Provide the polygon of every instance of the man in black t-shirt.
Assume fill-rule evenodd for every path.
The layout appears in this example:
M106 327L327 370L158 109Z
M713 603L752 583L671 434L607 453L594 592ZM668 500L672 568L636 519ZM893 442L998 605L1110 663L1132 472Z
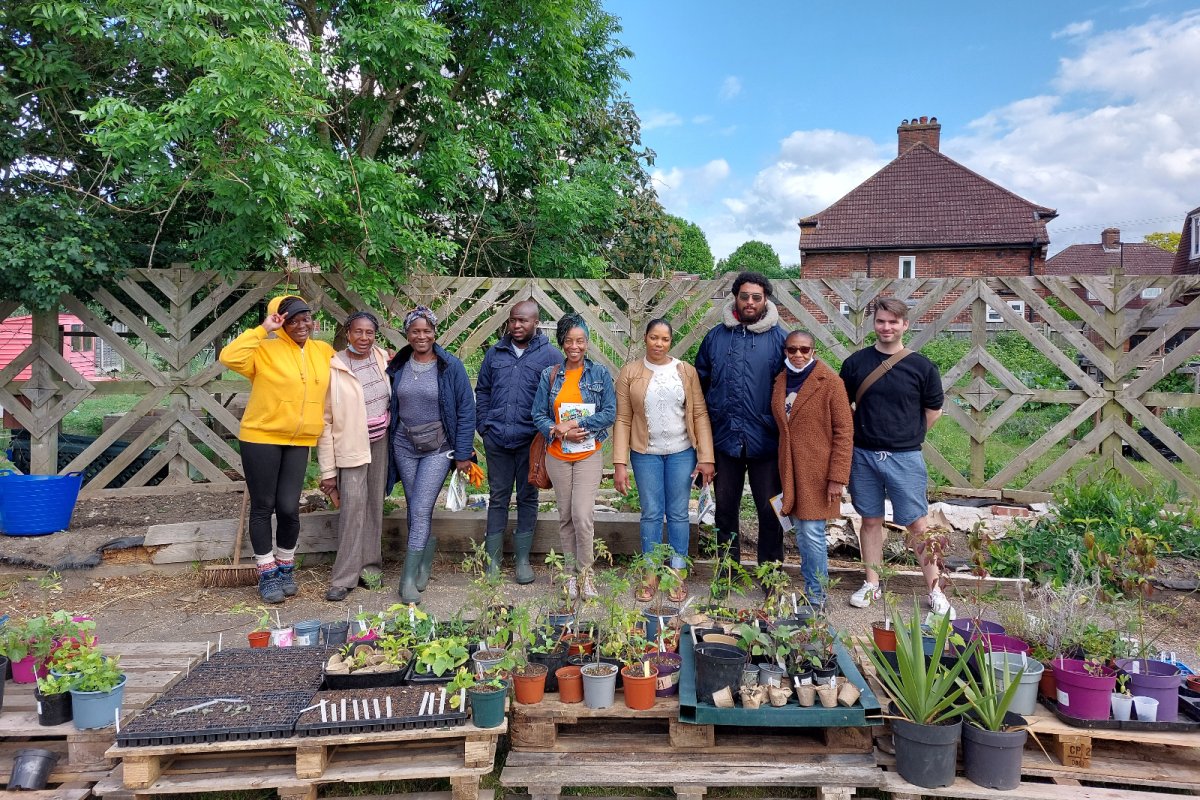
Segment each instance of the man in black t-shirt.
M865 584L851 596L850 605L865 609L881 597L877 567L883 563L884 524L884 496L892 502L894 522L907 527L907 545L914 550L927 528L927 470L920 450L926 434L940 416L944 398L940 375L935 365L920 353L910 352L869 384L856 403L859 390L879 366L904 349L902 338L909 326L907 305L901 300L890 298L877 301L874 318L876 344L852 354L842 365L841 376L854 409L854 451L849 488L854 507L861 516L860 547L866 574ZM929 605L936 614L954 613L938 582L937 565L923 557L922 570L927 583Z

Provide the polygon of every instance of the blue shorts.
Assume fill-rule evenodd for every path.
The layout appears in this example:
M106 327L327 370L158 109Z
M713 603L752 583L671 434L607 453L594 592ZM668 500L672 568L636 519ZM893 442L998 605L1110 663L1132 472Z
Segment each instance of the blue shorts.
M908 526L928 513L927 496L928 473L920 450L899 452L875 451L854 447L849 489L854 508L863 517L884 517L885 496L892 502L893 520L896 524Z

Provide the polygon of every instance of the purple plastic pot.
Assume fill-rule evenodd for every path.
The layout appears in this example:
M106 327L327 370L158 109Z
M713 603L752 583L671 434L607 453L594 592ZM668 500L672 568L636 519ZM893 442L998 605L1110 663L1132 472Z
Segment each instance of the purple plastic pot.
M1005 634L1005 628L998 623L980 619L970 618L964 618L951 621L951 628L968 642L976 633L990 634Z
M1084 660L1057 658L1051 662L1057 685L1057 700L1060 712L1081 719L1108 720L1110 713L1111 695L1116 685L1116 671L1108 667L1100 666L1094 668L1094 674L1088 672Z
M1030 649L1029 645L1019 638L1001 633L976 633L971 636L972 641L979 639L984 640L983 649L990 652L1029 653Z
M679 673L682 663L682 657L676 653L654 651L643 656L643 661L651 661L658 673L655 693L657 697L673 696L678 694Z
M1167 662L1145 659L1117 659L1117 666L1125 673L1129 675L1129 691L1136 696L1147 696L1158 700L1157 722L1175 722L1178 718L1179 690L1182 680L1181 670L1175 665Z

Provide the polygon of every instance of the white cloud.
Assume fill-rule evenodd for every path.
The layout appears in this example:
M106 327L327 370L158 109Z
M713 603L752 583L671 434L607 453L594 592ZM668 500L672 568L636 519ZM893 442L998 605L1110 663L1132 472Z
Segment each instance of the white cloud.
M1081 29L1071 43L1075 55L1062 59L1049 93L1017 100L971 121L960 121L964 134L943 137L941 150L962 164L1032 202L1058 209L1059 217L1049 224L1053 253L1073 243L1099 241L1100 231L1111 224L1121 228L1123 241L1134 242L1150 231L1179 231L1185 214L1200 203L1200 81L1200 11L1171 18L1155 18L1138 25L1090 36ZM773 162L746 179L729 173L727 163L719 181L698 179L714 163L692 170L676 168L659 173L665 182L680 184L660 193L667 210L687 217L703 227L715 255L722 258L748 239L759 239L774 246L786 264L796 261L798 219L826 208L894 157L895 139L881 143L835 130L798 130L781 141Z
M736 76L728 76L723 80L719 90L718 95L721 100L728 100L732 99L740 94L742 90L742 81Z
M718 190L728 178L731 172L729 164L723 159L717 159L695 168L673 168L665 171L660 169L652 171L651 178L660 200L669 212L690 219L696 208L700 208L712 202Z
M697 115L691 118L691 122L696 125L704 125L710 123L714 119L712 115Z
M1094 27L1092 19L1068 24L1061 29L1051 34L1051 39L1070 38L1085 36L1091 33Z
M660 128L675 127L683 124L683 120L677 113L673 112L658 110L652 110L644 114L640 115L641 119L641 127L643 131L648 131Z

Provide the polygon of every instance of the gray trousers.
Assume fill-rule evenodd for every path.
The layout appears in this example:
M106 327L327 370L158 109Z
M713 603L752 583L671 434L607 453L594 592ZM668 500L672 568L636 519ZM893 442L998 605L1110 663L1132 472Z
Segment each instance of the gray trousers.
M341 504L338 527L338 549L331 576L331 585L351 589L355 588L361 575L369 572L379 575L382 571L381 543L384 491L388 468L387 436L371 444L371 463L362 466L338 469L337 478Z
M562 461L548 454L546 458L546 471L553 484L560 519L559 526L560 541L568 569L574 564L576 574L593 566L594 557L593 549L595 505L603 468L603 452L597 449L593 454L582 460L573 462Z

